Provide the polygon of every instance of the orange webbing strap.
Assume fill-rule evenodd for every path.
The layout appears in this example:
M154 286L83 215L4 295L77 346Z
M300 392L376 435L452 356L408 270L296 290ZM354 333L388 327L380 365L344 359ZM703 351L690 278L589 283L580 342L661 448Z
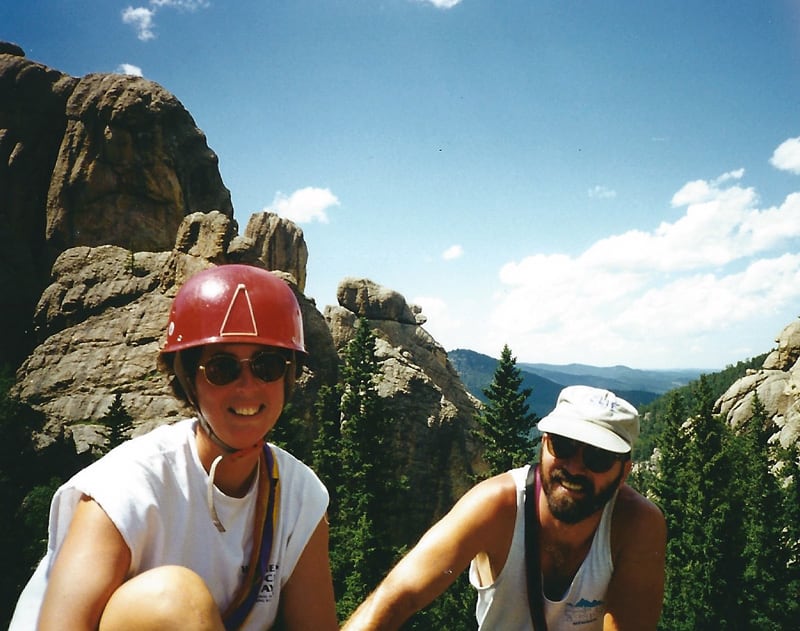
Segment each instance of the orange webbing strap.
M230 631L239 628L247 617L256 601L268 568L279 511L280 497L278 466L268 445L265 444L260 458L253 542L247 573L236 596L227 609L223 617L226 629Z

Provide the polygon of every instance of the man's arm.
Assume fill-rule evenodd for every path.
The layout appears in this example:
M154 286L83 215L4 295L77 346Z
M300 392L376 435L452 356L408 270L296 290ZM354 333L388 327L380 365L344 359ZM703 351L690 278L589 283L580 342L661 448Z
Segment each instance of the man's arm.
M604 631L655 631L661 612L663 602L666 540L666 522L659 508L629 487L623 486L617 502L612 529L612 550L614 554L614 571L607 594L607 610L604 622Z
M504 564L510 542L516 510L516 499L514 482L508 474L502 474L477 485L467 492L445 516L425 533L418 543L395 567L378 587L356 611L343 627L343 631L397 630L407 619L430 603L448 588L479 552L487 552L491 562L501 556Z
M52 568L40 614L38 630L43 631L48 629L95 630L110 596L123 583L130 564L130 551L120 533L100 506L91 498L84 496L78 504L64 541Z

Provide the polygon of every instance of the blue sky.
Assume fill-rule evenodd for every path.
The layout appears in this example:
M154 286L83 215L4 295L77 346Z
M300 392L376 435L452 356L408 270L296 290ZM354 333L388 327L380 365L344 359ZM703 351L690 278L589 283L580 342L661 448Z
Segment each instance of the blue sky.
M28 0L0 5L0 39L19 43L29 58L77 77L93 72L129 72L156 81L182 101L217 154L242 232L251 214L268 209L293 219L302 227L309 249L307 293L323 310L343 277L368 277L422 306L427 330L448 350L461 346L497 357L506 342L521 362L623 364L637 368L718 368L772 349L776 335L800 314L800 4L796 1L561 0Z

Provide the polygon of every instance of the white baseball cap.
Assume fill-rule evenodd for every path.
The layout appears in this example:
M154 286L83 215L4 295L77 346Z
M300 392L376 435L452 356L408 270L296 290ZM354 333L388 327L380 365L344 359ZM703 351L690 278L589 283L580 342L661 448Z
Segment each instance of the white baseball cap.
M560 435L616 453L629 453L639 434L639 414L634 406L607 390L581 385L565 387L559 395L555 408L537 424L540 432Z

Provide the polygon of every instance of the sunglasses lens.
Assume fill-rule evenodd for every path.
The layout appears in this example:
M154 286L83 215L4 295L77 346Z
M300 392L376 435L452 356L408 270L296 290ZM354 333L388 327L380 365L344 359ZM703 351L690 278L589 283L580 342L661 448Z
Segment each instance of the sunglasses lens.
M550 448L550 453L555 457L561 459L569 459L579 450L579 443L572 439L557 435L548 435L548 445Z
M208 360L203 368L206 378L211 384L220 386L229 384L236 380L241 372L241 366L239 361L234 356L228 355L216 355Z
M595 473L605 473L613 466L614 462L620 458L618 454L596 447L589 445L583 445L583 451L582 456L585 467ZM579 450L582 443L576 440L553 434L547 436L547 444L550 454L556 458L567 460L573 457Z
M261 352L254 355L250 362L251 369L254 375L265 382L270 382L275 381L283 377L286 371L287 361L282 355L272 352Z
M611 452L591 446L584 447L583 457L585 466L590 470L596 473L603 473L607 471L611 468L618 457L615 453Z

